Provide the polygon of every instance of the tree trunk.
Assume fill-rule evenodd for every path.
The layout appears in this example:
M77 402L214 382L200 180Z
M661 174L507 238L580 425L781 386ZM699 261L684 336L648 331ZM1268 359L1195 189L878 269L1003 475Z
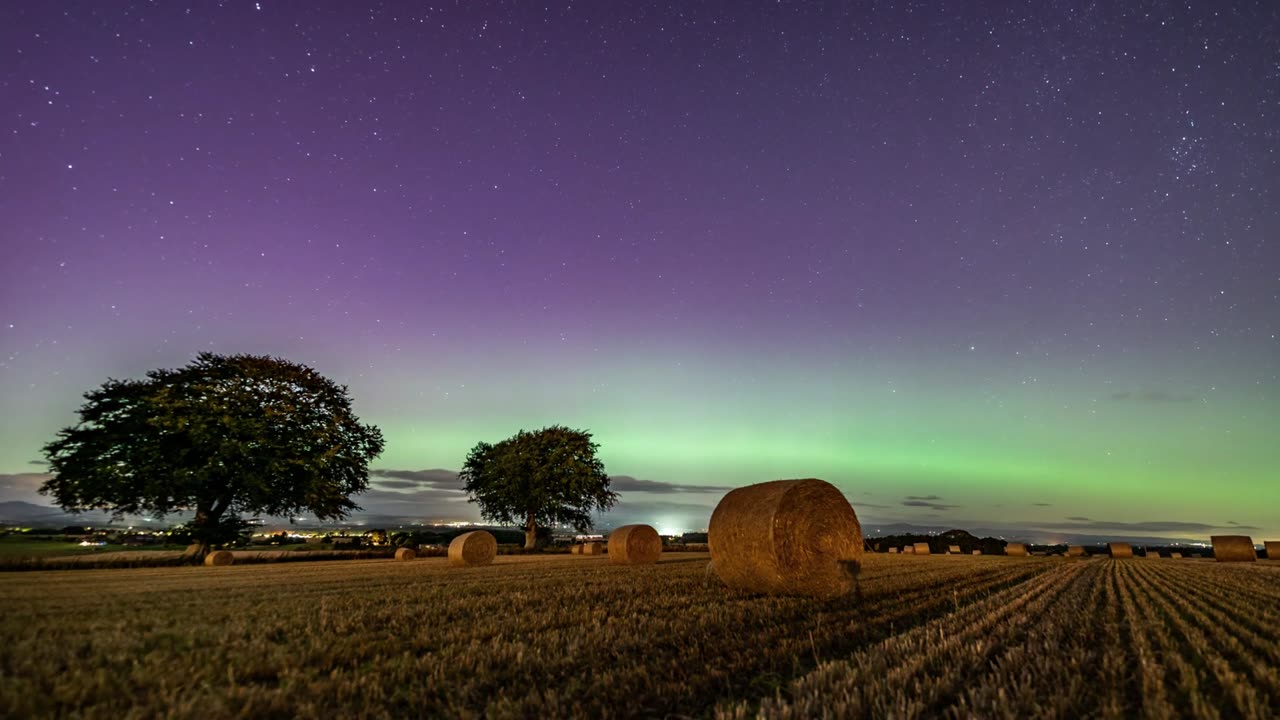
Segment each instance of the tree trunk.
M531 513L528 517L525 533L525 541L524 550L531 551L536 549L537 535L537 526L535 516Z
M201 564L211 548L210 543L196 540L184 550L182 557L194 564Z
M192 533L192 543L184 552L184 557L189 559L196 564L201 564L211 548L210 536L216 530L218 519L225 509L225 504L216 503L208 504L202 502L197 504L196 514L191 523Z

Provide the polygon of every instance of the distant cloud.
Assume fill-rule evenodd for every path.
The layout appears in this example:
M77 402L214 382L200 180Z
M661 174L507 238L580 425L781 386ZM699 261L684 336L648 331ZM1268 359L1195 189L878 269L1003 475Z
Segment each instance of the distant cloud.
M14 474L0 474L0 501L19 501L32 502L46 505L55 502L50 498L39 494L37 489L53 476L47 473L16 473Z
M1065 519L1069 521L1082 522L1091 522L1090 518L1086 517L1078 516L1070 516Z
M671 483L660 481L638 479L632 476L616 475L610 477L610 489L620 492L686 493L704 493L727 492L734 488L727 486Z
M27 462L29 465L42 466L46 466L49 464L43 460L32 460Z
M1129 401L1156 404L1179 403L1186 403L1193 402L1194 398L1190 395L1174 394L1162 391L1129 392L1112 393L1109 398L1114 401Z
M943 499L938 495L915 496L906 496L901 503L902 506L911 507L927 508L936 511L945 511L960 507L957 505L947 504L939 502Z
M1229 526L1193 522L1169 521L1119 522L1068 518L1076 522L1056 523L1045 523L1044 527L1057 530L1084 531L1104 530L1134 532L1180 532L1203 533ZM1257 526L1231 525L1232 528L1256 530Z
M1051 503L1039 502L1035 503L1032 503L1033 506L1044 507L1051 507L1052 505Z
M375 469L370 471L376 486L392 489L431 488L446 490L462 491L462 485L459 480L457 472L441 469L411 470Z

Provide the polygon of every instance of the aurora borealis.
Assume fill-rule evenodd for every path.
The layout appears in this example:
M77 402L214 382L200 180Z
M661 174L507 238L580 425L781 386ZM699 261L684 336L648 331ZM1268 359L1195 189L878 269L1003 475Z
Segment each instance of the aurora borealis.
M842 487L869 528L884 523L1200 537L1236 526L1260 539L1280 537L1280 43L1280 12L1275 3L929 3L413 4L239 2L212 3L4 2L0 13L0 500L37 501L39 447L73 419L80 394L105 380L188 363L199 350L274 354L308 364L351 388L361 418L382 428L388 441L370 502L443 518L475 513L440 483L413 480L422 469L456 469L472 444L555 423L591 429L610 473L636 479L617 513L675 530L701 528L722 487L784 477L822 477Z

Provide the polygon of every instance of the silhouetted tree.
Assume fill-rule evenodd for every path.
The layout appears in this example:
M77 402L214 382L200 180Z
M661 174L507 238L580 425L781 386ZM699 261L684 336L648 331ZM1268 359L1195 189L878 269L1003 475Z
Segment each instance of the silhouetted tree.
M581 532L591 528L591 512L612 508L618 495L609 489L610 480L596 454L599 445L591 441L591 433L559 426L553 426L532 432L520 431L514 436L495 444L480 442L469 452L459 476L472 501L477 503L484 518L498 523L522 525L525 531L525 550L535 549L539 529L566 523Z
M199 547L194 559L201 559L211 544L235 538L244 528L238 513L289 516L305 512L326 520L338 519L359 508L349 496L368 488L368 464L385 446L379 428L361 424L353 413L347 390L306 366L271 357L201 353L193 363L177 370L151 370L144 380L111 380L86 394L78 425L63 429L43 450L53 476L39 488L67 511L106 510L118 518L127 514L149 514L159 518L176 511L195 511L187 529Z

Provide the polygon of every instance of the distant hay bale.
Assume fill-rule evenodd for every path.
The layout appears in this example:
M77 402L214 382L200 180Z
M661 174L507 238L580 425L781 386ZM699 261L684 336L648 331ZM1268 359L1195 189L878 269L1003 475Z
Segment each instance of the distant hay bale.
M738 488L725 495L714 510L709 524L709 546L715 571L725 585L745 591L824 597L842 596L853 590L863 554L862 531L855 512L841 492L831 484L817 479L797 479L767 482Z
M657 562L662 552L662 539L652 526L641 524L621 526L611 533L608 542L608 553L611 564L651 564Z
M417 555L416 550L406 547L401 547L396 550L395 555L395 560L400 561L408 561L416 559Z
M888 553L893 554L897 554L899 551L899 549L895 547L891 547L888 549Z
M492 563L497 551L497 543L495 537L489 532L481 530L464 533L458 536L450 543L448 551L449 563L454 566L480 566Z
M905 554L914 554L915 550L914 546L908 546L902 547L902 552Z
M1112 559L1134 558L1132 547L1129 543L1116 542L1108 543L1108 551Z
M1253 562L1257 560L1257 554L1251 537L1235 535L1211 535L1211 540L1215 558L1217 562Z
M1170 554L1171 559L1180 559L1183 557L1181 553L1178 552L1174 552Z
M983 555L982 550L978 549L976 549L971 552L972 555Z
M577 543L573 543L570 548L570 553L574 555L578 555L582 554L582 545Z
M605 550L604 542L594 541L583 544L581 554L594 556L604 554Z
M950 545L948 549L948 554L961 554L961 550L960 546L956 545Z
M234 556L230 551L222 550L209 552L205 557L204 562L205 566L228 566L234 564Z
M1021 556L1023 557L1028 556L1028 551L1026 545L1022 543L1007 543L1005 550L1005 554L1008 556Z
M1268 560L1280 560L1280 541L1264 541L1264 547L1266 554Z
M914 543L914 554L921 555L927 555L931 554L931 550L928 543Z
M1070 546L1066 552L1066 556L1071 557L1086 557L1088 554L1083 546Z
M1158 550L1153 550L1147 549L1145 557L1152 559L1160 559L1161 556Z

